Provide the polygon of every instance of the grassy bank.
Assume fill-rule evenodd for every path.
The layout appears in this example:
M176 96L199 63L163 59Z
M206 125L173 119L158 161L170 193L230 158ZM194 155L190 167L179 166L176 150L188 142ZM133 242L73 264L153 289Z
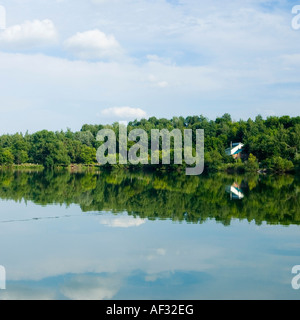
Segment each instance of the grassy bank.
M187 165L118 165L108 165L102 166L98 164L71 164L69 165L58 165L51 167L56 171L68 171L71 173L83 173L87 172L92 173L99 173L100 171L115 170L136 172L140 171L159 172L167 174L171 172L180 172L184 173ZM230 174L242 174L249 173L253 174L268 173L272 174L281 173L297 174L300 172L299 167L292 166L275 168L266 166L267 165L255 162L252 163L248 161L243 162L239 161L236 161L232 163L224 163L213 166L206 163L204 173L223 172ZM18 165L14 164L10 165L0 165L0 171L9 170L27 172L36 172L50 169L46 168L42 165L38 164L29 164L22 164Z
M14 164L10 164L12 165L0 165L0 170L6 170L23 171L42 171L44 170L44 166L39 164L18 164L20 165Z

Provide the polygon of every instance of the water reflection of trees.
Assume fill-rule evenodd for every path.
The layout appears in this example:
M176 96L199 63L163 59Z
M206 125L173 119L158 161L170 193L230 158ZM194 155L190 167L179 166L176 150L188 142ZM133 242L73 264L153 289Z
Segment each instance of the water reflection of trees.
M211 176L187 177L183 175L174 173L157 174L133 173L125 171L77 174L66 172L38 172L34 173L3 171L0 174L0 195L1 199L25 200L44 205L53 203L70 205L74 203L80 205L83 212L96 211L106 211L121 212L126 210L129 214L151 219L172 219L176 221L187 221L193 223L198 223L210 219L215 219L226 225L233 219L246 219L260 224L264 221L273 224L300 224L299 176L261 176L257 175L241 176L234 176L219 174ZM241 201L231 201L225 190L226 185L232 185L233 180L238 185L242 185L244 197Z

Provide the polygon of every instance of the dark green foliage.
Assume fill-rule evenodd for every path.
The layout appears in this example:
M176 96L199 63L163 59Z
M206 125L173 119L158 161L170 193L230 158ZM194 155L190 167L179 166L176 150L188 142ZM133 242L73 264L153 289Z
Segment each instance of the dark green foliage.
M153 117L146 119L131 121L128 125L128 132L134 129L142 129L147 132L149 139L149 149L151 145L150 138L152 129L166 129L170 131L177 128L183 133L183 129L205 129L205 166L206 170L214 171L222 169L228 169L248 171L253 171L265 168L276 171L299 170L300 131L300 117L269 117L265 120L259 115L254 119L233 121L231 115L225 113L222 117L218 117L215 121L210 120L203 116L174 117L170 120ZM96 150L101 144L95 140L100 129L107 128L114 130L117 140L117 151L119 142L119 127L117 122L111 125L83 125L81 132L73 132L69 129L65 132L51 132L44 130L31 135L27 134L4 135L0 137L0 165L31 163L41 164L47 167L77 163L94 164L96 160ZM229 147L231 142L241 142L245 144L244 151L245 157L242 162L237 162L225 154L225 149ZM155 168L166 170L165 166L160 165ZM174 165L168 167L177 170L179 166ZM128 149L136 143L128 142ZM246 158L252 153L251 159ZM173 149L173 140L170 148Z
M266 162L265 161L267 167L275 171L280 172L290 171L293 169L294 165L292 161L285 159L279 156L275 156L270 159L267 159Z
M64 142L64 134L55 133L44 130L31 135L31 141L30 156L34 163L41 164L48 168L57 165L70 165L70 158L68 154L68 150L66 145Z

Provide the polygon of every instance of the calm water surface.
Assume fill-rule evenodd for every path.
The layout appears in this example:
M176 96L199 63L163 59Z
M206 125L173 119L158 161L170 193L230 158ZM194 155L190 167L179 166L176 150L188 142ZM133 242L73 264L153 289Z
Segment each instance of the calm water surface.
M0 172L0 264L6 268L6 290L0 290L0 299L225 299L300 299L300 291L292 288L292 267L300 264L300 185L298 176L237 176L223 175L188 177L177 174L145 174L118 172L91 174L71 174L67 172L24 173L10 172Z

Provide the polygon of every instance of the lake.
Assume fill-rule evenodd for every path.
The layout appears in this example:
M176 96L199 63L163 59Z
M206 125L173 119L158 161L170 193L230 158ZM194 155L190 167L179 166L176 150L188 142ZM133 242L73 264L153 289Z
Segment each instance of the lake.
M132 300L240 299L300 299L300 290L293 289L291 282L293 278L292 268L300 263L300 178L292 175L273 176L267 175L251 175L247 176L220 174L187 177L179 173L145 173L121 171L90 173L70 173L66 171L26 172L0 171L0 264L6 269L6 290L0 290L0 299L83 299Z

